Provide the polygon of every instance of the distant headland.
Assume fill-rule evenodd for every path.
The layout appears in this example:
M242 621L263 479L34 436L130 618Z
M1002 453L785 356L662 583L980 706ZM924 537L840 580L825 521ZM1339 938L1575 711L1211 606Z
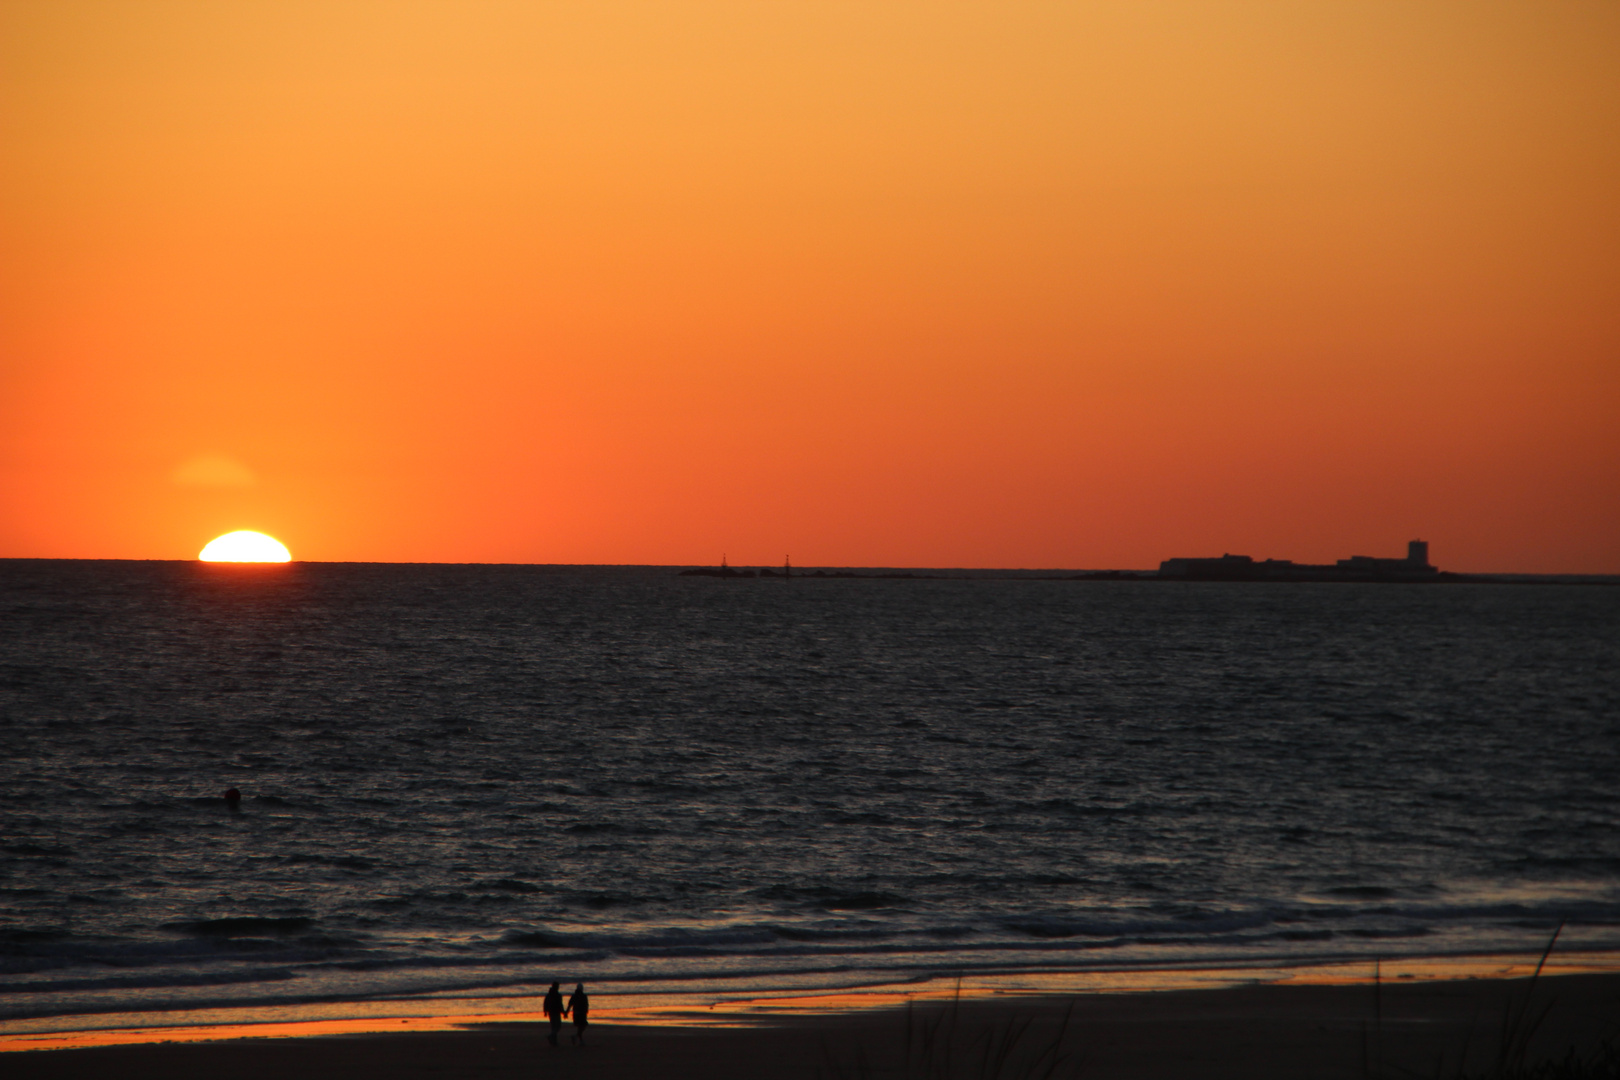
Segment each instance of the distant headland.
M1289 560L1269 559L1259 562L1248 556L1225 554L1217 558L1171 558L1161 562L1157 577L1162 579L1240 581L1323 581L1416 582L1437 581L1457 576L1443 573L1429 562L1427 541L1411 540L1404 560L1356 555L1331 564L1303 564Z
M1224 554L1218 557L1177 557L1163 560L1157 570L1073 570L846 568L796 569L786 559L781 567L741 568L730 566L723 556L720 566L679 569L678 576L738 579L856 579L1079 581L1310 583L1314 582L1387 583L1620 585L1620 575L1496 573L1460 573L1441 570L1430 563L1428 541L1411 540L1404 559L1356 555L1328 564L1311 564L1271 558L1258 560L1246 555Z

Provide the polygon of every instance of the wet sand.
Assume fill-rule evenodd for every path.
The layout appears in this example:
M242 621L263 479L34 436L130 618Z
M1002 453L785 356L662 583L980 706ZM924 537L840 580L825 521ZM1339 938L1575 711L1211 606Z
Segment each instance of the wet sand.
M999 1039L1014 1025L1029 1022L1002 1075L1021 1076L1032 1057L1055 1044L1066 1059L1057 1074L1097 1078L1359 1078L1380 1073L1454 1074L1466 1046L1470 1071L1483 1072L1495 1063L1505 1007L1526 997L1525 978L1340 985L1255 985L1222 989L1045 997L1007 994L952 1003L933 999L911 1007L913 1065L922 1058L923 1026L936 1025L932 1059L977 1064L987 1036ZM593 1023L585 1047L547 1045L543 1025L530 1022L487 1023L454 1030L123 1045L7 1053L0 1060L9 1080L103 1076L137 1079L186 1077L237 1080L354 1080L358 1077L487 1077L696 1078L723 1080L764 1077L903 1076L908 1010L892 1007L859 1011L826 1010L772 1015L756 1023L739 1017L733 1027L697 1026L711 1017L666 1014L663 1026ZM1530 1015L1552 1006L1531 1045L1532 1057L1562 1056L1571 1046L1584 1053L1620 1033L1620 974L1544 976L1536 987Z

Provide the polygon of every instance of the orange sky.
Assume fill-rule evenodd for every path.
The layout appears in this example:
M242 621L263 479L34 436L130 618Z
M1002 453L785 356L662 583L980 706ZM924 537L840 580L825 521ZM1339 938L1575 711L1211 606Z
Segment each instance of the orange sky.
M0 2L0 556L191 558L211 536L240 527L269 531L306 559L749 564L1124 567L1226 551L1309 560L1402 553L1420 535L1447 569L1620 572L1620 6L1613 3L937 3L216 3Z

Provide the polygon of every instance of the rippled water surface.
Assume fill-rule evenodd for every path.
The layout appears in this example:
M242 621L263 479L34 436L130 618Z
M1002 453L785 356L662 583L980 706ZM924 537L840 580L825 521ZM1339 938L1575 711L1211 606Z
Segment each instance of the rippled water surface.
M1620 947L1620 589L1602 587L1309 585L1003 580L725 580L677 577L671 569L297 564L263 569L178 563L6 562L0 578L0 1017L279 1002L341 1002L397 995L528 993L537 980L587 979L608 990L838 987L924 974L1529 948L1563 918L1572 944ZM244 795L237 813L218 796L232 786Z

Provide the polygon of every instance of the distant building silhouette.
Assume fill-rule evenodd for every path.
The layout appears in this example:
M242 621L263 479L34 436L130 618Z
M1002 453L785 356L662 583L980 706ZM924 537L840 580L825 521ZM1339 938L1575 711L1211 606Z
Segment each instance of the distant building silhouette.
M1161 562L1158 576L1164 579L1250 581L1439 581L1440 571L1429 563L1427 542L1422 540L1409 541L1407 556L1403 559L1387 559L1359 555L1339 560L1334 565L1294 563L1290 560L1268 559L1259 563L1249 556L1226 554L1218 558L1172 558Z

